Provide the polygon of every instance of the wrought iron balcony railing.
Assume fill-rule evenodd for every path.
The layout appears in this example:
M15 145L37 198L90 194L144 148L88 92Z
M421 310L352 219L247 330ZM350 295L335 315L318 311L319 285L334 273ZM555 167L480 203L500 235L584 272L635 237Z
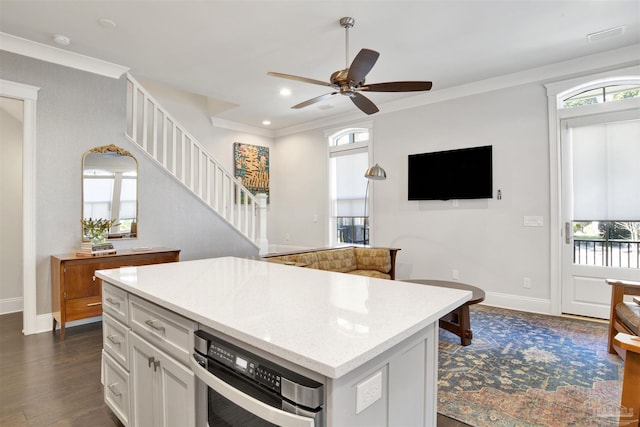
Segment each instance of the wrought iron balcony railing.
M578 239L574 237L573 242L573 260L574 264L626 268L640 268L640 241L622 240L590 239Z

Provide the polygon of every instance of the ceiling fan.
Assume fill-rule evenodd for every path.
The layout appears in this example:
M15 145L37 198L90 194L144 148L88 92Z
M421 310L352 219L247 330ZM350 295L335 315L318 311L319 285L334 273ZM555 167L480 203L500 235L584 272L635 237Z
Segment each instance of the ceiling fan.
M354 26L355 20L350 17L344 17L339 20L340 25L345 28L346 48L346 68L333 73L330 78L330 82L326 82L299 76L268 71L267 75L330 87L335 91L308 100L293 106L292 109L299 109L327 99L338 94L348 96L351 100L360 110L369 115L373 114L379 111L376 105L360 92L394 92L427 91L431 89L433 82L425 81L401 81L371 84L365 84L365 78L376 62L379 56L378 52L368 49L361 49L349 67L349 29Z

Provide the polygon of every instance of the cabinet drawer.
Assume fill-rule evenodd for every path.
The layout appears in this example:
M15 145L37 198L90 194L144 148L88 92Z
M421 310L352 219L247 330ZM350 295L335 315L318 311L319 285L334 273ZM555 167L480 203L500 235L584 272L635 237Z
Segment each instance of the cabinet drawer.
M104 393L105 402L109 407L125 426L129 426L130 410L130 384L129 373L122 368L118 363L109 356L109 354L103 351Z
M129 370L129 339L128 328L106 313L103 316L103 347L106 352L122 365L125 369Z
M194 342L193 333L196 328L195 323L172 312L131 294L130 298L131 328L141 336L153 343L160 349L171 355L184 364L188 366L190 355L193 349Z
M107 282L103 282L103 308L102 306L103 311L111 316L125 325L129 325L129 313L128 294L124 291L111 285Z
M66 315L66 322L91 317L100 316L102 313L102 304L101 297L99 295L82 298L78 298L65 301Z

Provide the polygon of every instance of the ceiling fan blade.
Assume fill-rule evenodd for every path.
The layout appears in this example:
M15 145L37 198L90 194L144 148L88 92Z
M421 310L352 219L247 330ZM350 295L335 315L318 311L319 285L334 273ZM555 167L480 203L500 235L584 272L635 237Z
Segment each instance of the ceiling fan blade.
M367 49L361 49L352 62L347 75L347 81L352 81L357 84L363 81L376 62L379 56L379 53L375 51Z
M424 81L399 81L393 82L371 84L367 84L356 89L360 91L381 92L400 92L423 91L429 91L432 87L432 82Z
M266 73L271 76L282 78L299 81L313 84L337 88L337 86L331 83L313 79L288 74L273 72Z
M380 110L377 107L373 102L363 95L357 92L352 92L348 95L352 101L360 110L369 115L376 113Z
M320 102L331 97L332 96L337 94L339 92L335 92L331 93L325 94L308 100L293 106L292 109L300 109L318 102Z

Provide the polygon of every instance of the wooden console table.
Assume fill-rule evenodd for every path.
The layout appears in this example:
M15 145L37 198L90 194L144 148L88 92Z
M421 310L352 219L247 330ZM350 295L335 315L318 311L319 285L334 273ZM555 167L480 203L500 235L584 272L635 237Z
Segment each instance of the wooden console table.
M473 335L471 328L469 309L470 305L482 302L485 298L485 291L475 286L457 282L437 280L426 280L402 280L407 282L454 289L467 290L472 292L472 297L462 305L440 319L439 324L440 327L453 333L461 338L461 345L465 346L470 345Z
M103 256L78 256L74 254L55 255L51 257L53 333L56 329L56 323L60 324L60 338L65 339L65 323L70 321L99 316L102 314L102 281L94 275L96 270L110 269L127 266L137 266L173 262L179 261L180 250L165 248L152 248L144 251L120 250L115 254Z

